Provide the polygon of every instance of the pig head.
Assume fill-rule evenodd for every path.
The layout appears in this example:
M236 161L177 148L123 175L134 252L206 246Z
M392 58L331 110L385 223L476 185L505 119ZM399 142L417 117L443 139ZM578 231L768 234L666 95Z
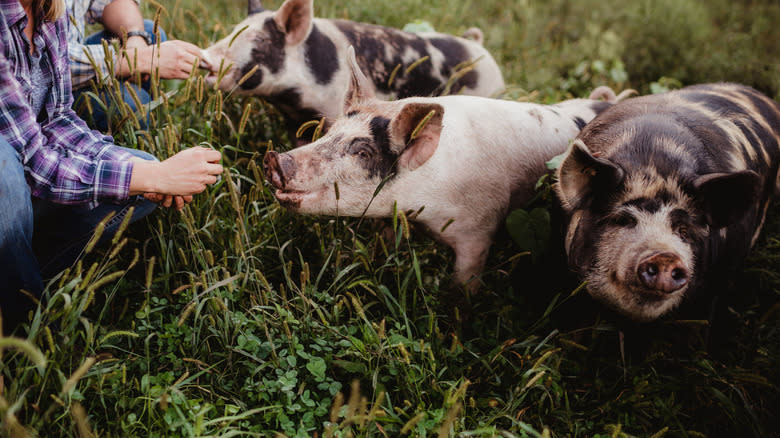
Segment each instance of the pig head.
M691 297L728 282L759 234L771 198L777 189L779 156L780 110L775 102L750 88L733 84L707 84L658 95L641 97L620 103L604 111L582 130L559 168L557 190L568 220L565 243L570 266L587 281L587 289L591 295L636 321L651 321L668 314Z
M363 76L353 51L348 50L351 75L342 116L337 118L327 134L315 142L284 153L268 152L264 160L266 178L276 190L275 195L281 205L297 213L376 217L391 217L395 208L412 214L413 220L424 225L435 237L455 250L455 280L475 291L494 234L510 207L521 205L533 196L535 183L546 170L543 162L562 152L584 124L611 103L579 98L553 106L513 102L469 96L452 96L404 99L392 102L378 100L368 78Z
M249 17L237 25L230 35L205 50L205 58L214 70L205 78L209 84L219 83L219 89L262 97L275 106L283 115L289 131L293 135L302 122L326 117L326 127L339 116L344 105L344 96L350 76L346 60L346 50L351 45L355 47L357 60L363 70L370 73L369 85L383 100L416 96L428 96L442 93L453 75L460 68L474 62L472 68L463 70L452 80L450 92L488 96L503 91L504 83L498 66L481 44L481 32L474 30L480 42L438 33L414 34L379 26L342 20L319 19L313 16L312 0L285 0L277 11L264 10L258 0L249 0Z

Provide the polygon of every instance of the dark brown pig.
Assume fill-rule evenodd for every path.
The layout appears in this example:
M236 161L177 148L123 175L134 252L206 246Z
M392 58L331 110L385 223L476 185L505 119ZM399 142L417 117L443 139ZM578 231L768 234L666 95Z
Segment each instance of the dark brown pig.
M554 105L523 103L469 96L452 96L402 99L390 102L375 99L374 88L360 71L354 52L350 52L351 80L345 101L344 115L336 119L328 133L317 141L285 153L269 152L264 159L266 177L276 189L275 195L282 206L298 213L374 217L391 217L395 204L399 210L419 212L413 220L426 226L434 237L455 250L455 280L476 290L493 236L509 209L527 202L534 194L534 184L546 172L545 161L563 152L582 127L611 103L588 99L574 99ZM599 89L596 95L616 99L611 90Z
M687 299L727 283L758 237L771 199L780 187L778 180L780 125L780 105L750 87L721 83L694 86L666 93L627 100L604 111L582 130L559 168L557 189L567 217L565 246L570 266L583 276L591 295L635 321L651 321L670 313Z

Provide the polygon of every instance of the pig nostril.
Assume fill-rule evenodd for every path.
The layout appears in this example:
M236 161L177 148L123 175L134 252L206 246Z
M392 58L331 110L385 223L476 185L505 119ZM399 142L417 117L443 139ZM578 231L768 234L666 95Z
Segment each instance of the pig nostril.
M655 264L650 264L646 267L645 272L646 274L652 277L656 276L658 273L658 268Z
M680 281L687 279L687 272L683 269L679 268L675 268L672 272L671 275L672 279L679 282Z

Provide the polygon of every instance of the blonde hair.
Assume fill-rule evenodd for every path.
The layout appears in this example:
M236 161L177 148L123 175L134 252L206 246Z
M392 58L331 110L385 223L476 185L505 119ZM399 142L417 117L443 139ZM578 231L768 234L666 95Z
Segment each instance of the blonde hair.
M60 18L65 11L65 7L64 0L34 0L36 5L35 9L37 14L42 15L44 20L53 22Z

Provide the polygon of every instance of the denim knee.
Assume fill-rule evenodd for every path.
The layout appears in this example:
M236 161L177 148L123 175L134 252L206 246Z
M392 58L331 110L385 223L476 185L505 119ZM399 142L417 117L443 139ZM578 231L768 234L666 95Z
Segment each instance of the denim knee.
M154 32L154 20L144 19L144 30L152 35L152 44L156 44L157 40L156 41L156 36ZM167 35L162 27L158 26L158 30L160 38L160 42L164 42L167 41Z
M6 332L25 319L28 311L35 305L28 297L19 291L23 289L37 297L43 292L43 283L37 259L34 254L32 247L33 224L34 220L30 190L26 180L20 154L0 136L0 201L0 308L3 318L3 327Z
M28 241L31 239L33 227L33 214L30 189L25 177L23 165L19 153L3 139L0 138L0 189L0 246L10 239L24 239Z

